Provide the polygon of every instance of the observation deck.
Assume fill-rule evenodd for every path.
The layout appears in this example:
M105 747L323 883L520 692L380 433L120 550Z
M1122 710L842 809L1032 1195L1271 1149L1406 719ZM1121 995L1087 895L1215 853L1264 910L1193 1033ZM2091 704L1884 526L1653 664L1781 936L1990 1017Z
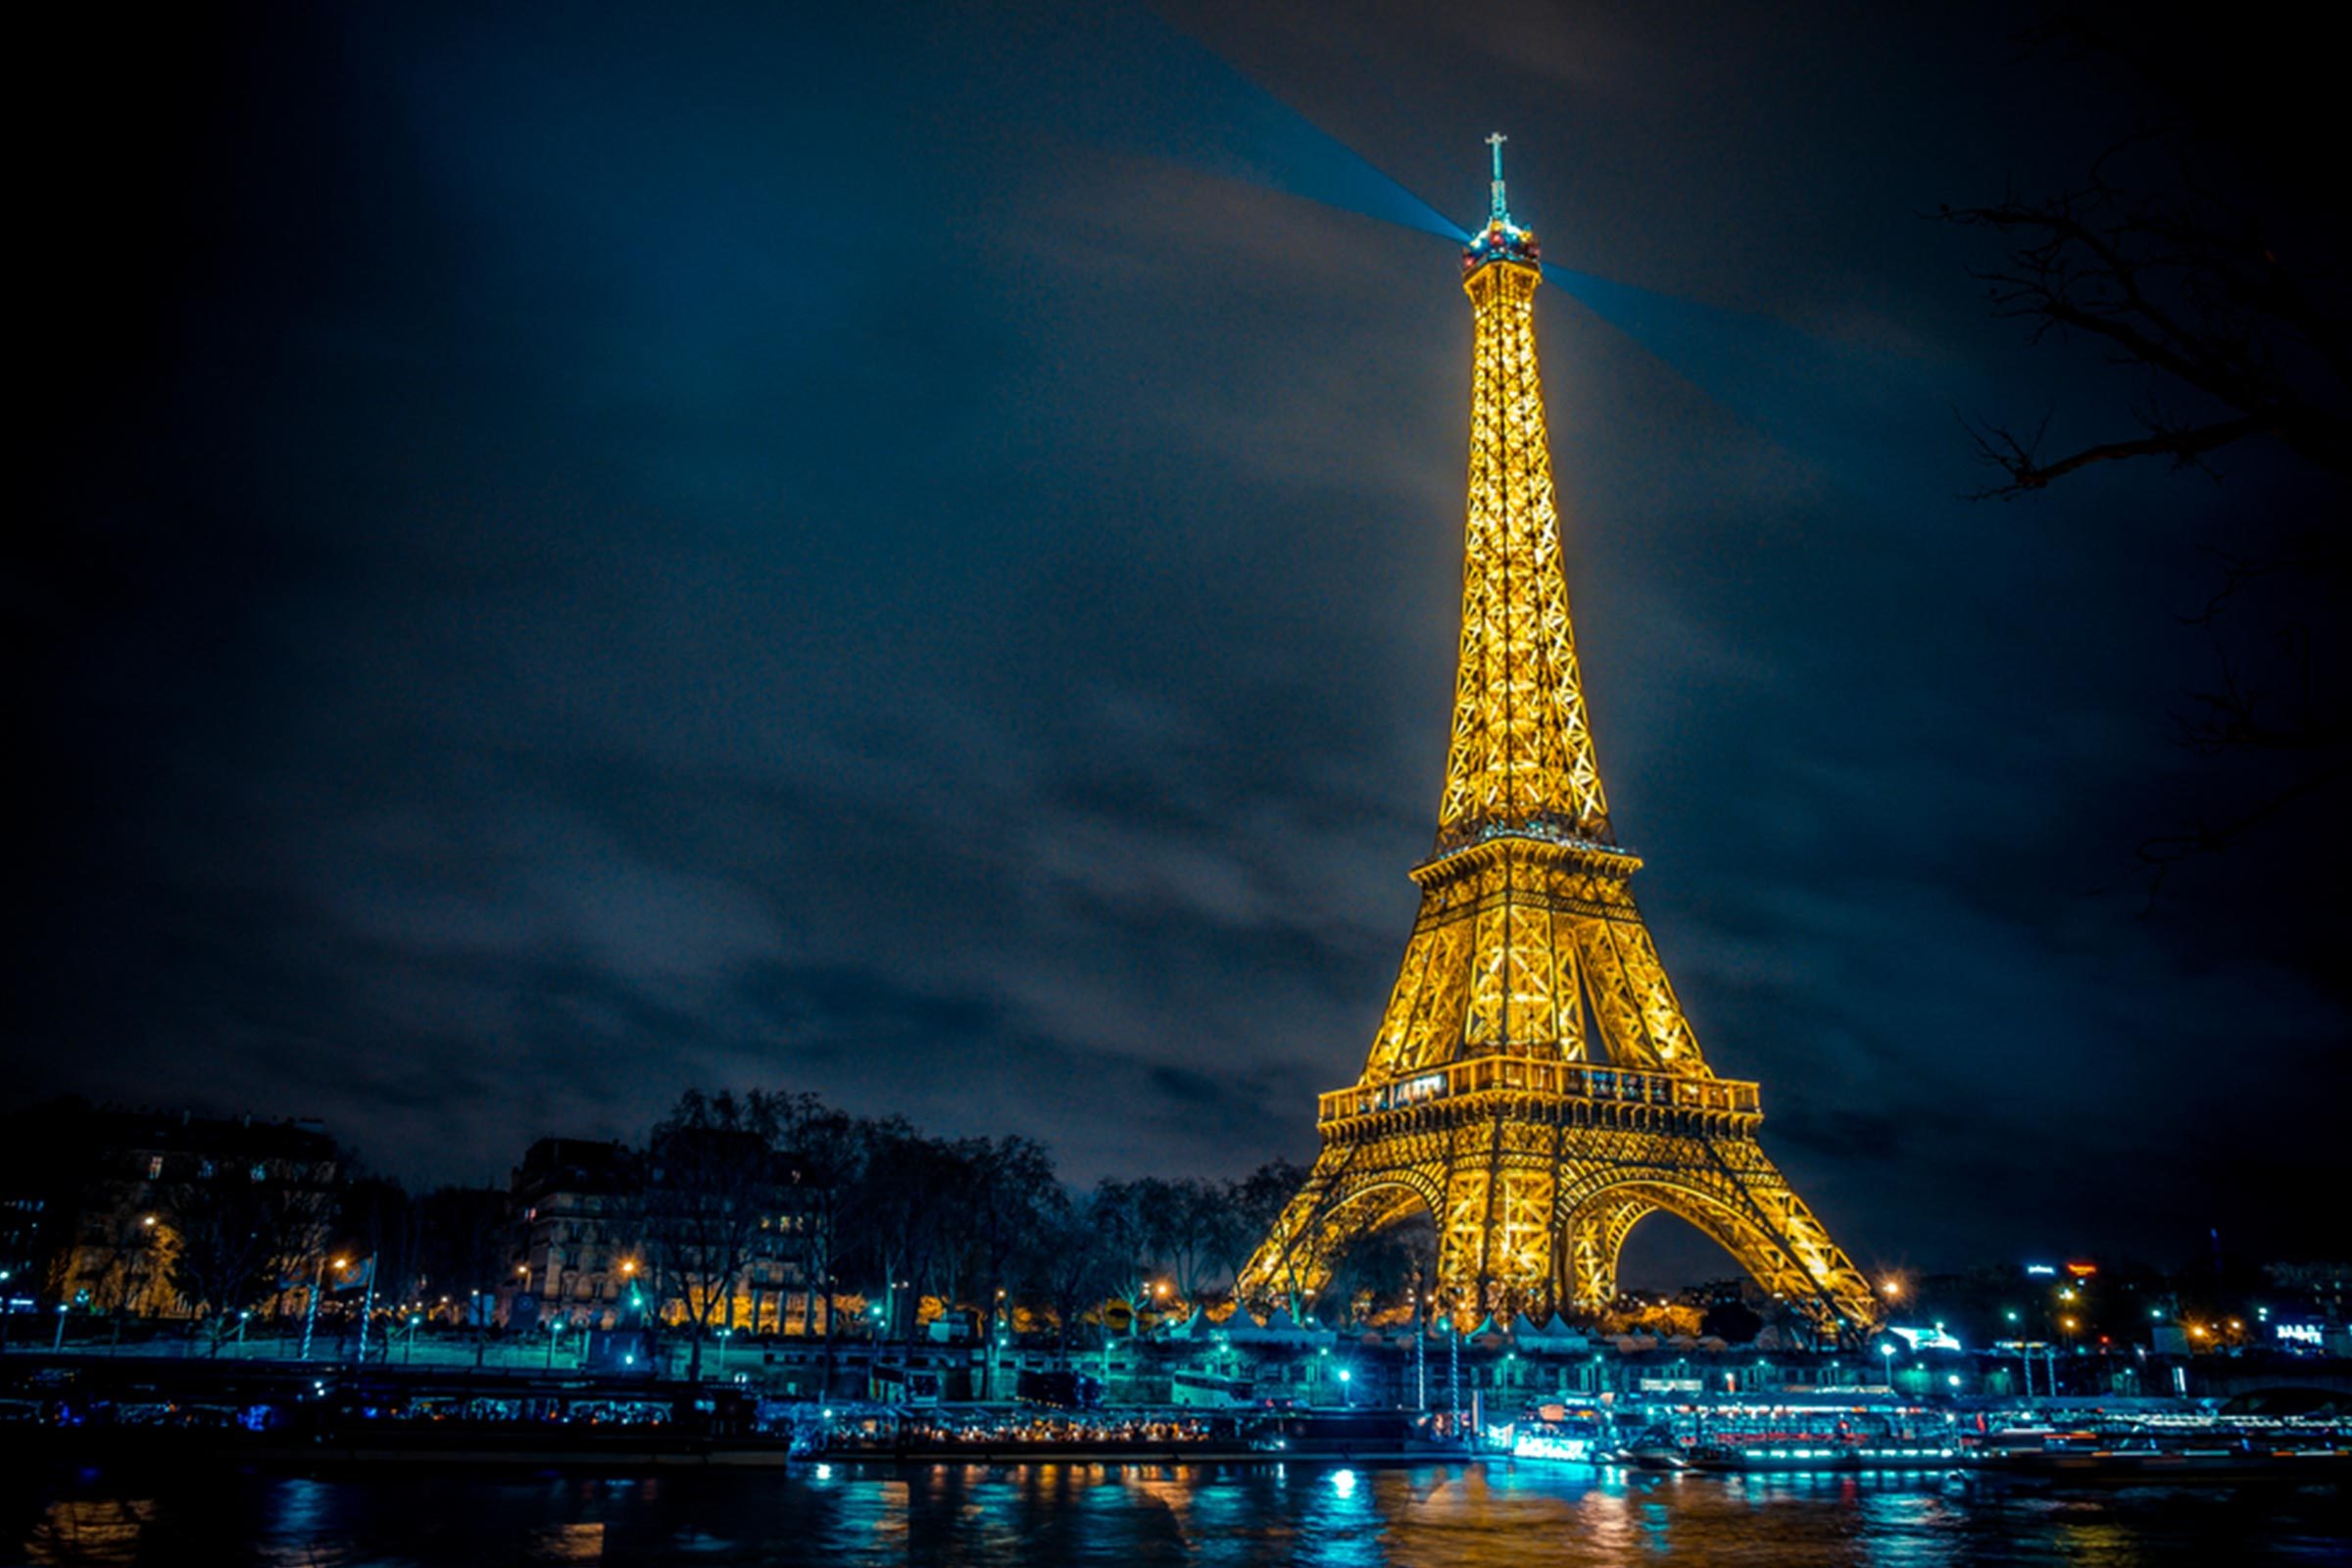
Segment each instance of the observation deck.
M1534 232L1511 222L1506 217L1494 217L1485 228L1473 235L1463 251L1462 268L1465 276L1494 262L1510 262L1529 267L1539 267L1541 262L1541 245Z
M1319 1126L1488 1093L1499 1092L1570 1103L1649 1107L1761 1119L1757 1083L1577 1062L1544 1061L1492 1054L1374 1086L1363 1085L1319 1096Z

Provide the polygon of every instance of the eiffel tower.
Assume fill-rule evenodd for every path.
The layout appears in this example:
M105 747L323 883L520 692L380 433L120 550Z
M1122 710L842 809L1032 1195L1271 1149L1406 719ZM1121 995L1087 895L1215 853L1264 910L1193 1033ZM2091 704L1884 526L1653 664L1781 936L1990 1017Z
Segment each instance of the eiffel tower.
M1462 254L1463 284L1475 311L1475 367L1460 655L1446 773L1433 853L1410 870L1422 900L1390 1002L1356 1085L1319 1098L1320 1157L1238 1280L1242 1295L1312 1297L1350 1242L1425 1208L1438 1228L1438 1297L1458 1320L1489 1312L1598 1309L1614 1299L1620 1249L1637 1222L1661 1209L1690 1222L1824 1334L1850 1340L1879 1320L1874 1292L1758 1146L1758 1086L1718 1077L1708 1068L1629 888L1642 859L1615 842L1590 731L1569 612L1531 307L1541 277L1539 241L1507 213L1499 135L1493 137L1492 215Z

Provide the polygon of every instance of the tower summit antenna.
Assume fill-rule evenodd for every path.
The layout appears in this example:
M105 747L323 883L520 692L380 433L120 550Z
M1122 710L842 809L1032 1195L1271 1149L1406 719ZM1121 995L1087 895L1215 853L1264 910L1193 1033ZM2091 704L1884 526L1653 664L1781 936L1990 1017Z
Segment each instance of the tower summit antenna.
M1540 266L1540 246L1536 234L1513 221L1509 215L1502 167L1502 144L1507 138L1497 131L1485 138L1491 149L1491 207L1489 220L1469 237L1461 260L1465 277L1494 262L1515 262L1531 270Z

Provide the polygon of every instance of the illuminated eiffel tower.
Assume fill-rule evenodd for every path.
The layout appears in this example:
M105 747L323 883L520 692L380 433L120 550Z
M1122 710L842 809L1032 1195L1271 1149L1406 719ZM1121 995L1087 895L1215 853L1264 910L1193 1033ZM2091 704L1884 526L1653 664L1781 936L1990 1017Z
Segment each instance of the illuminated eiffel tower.
M1410 871L1422 898L1398 978L1358 1083L1320 1098L1321 1152L1305 1183L1241 1274L1243 1295L1312 1297L1349 1243L1425 1207L1436 1218L1440 1299L1454 1315L1600 1307L1614 1299L1620 1248L1637 1222L1660 1209L1691 1223L1822 1331L1850 1339L1878 1320L1873 1291L1758 1146L1758 1086L1716 1077L1706 1064L1629 889L1642 860L1615 844L1588 722L1569 614L1531 306L1541 277L1537 237L1509 218L1495 135L1491 219L1463 253L1464 287L1475 309L1475 359L1463 614L1448 762L1433 855Z

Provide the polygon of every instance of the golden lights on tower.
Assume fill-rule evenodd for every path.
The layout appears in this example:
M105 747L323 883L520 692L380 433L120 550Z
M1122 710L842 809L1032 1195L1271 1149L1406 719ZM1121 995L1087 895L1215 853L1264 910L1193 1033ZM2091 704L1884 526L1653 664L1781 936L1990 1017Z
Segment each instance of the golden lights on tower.
M1760 1150L1757 1086L1713 1077L1629 890L1641 859L1615 844L1591 734L1568 601L1532 305L1541 280L1539 239L1510 217L1495 135L1490 219L1463 251L1463 286L1473 308L1474 361L1462 618L1451 727L1433 856L1412 870L1422 905L1358 1083L1320 1098L1323 1149L1307 1181L1241 1275L1246 1294L1312 1296L1351 1241L1424 1207L1436 1218L1439 1295L1456 1314L1602 1306L1615 1298L1618 1253L1636 1222L1661 1209L1679 1215L1721 1244L1769 1290L1830 1330L1850 1336L1877 1320L1880 1299Z

